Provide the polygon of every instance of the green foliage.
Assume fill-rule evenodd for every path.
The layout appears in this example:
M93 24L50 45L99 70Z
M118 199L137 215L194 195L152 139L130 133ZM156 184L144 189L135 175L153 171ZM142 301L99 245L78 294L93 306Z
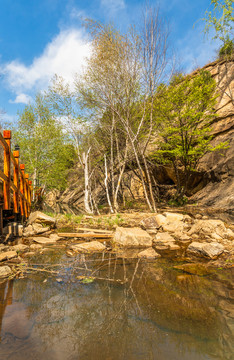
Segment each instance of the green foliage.
M215 35L212 37L215 39L219 39L225 44L229 40L229 36L232 32L234 19L233 12L233 0L211 0L211 5L213 5L213 10L205 12L206 17L202 20L205 20L206 24L205 29L205 34L209 32L212 27L215 31Z
M185 195L180 197L176 197L172 199L171 198L168 202L168 205L174 207L182 206L186 204L187 204L188 200L188 199Z
M227 56L231 56L234 52L234 41L229 39L229 37L225 42L223 46L220 48L219 53L219 57L222 58Z
M205 71L200 71L195 77L188 76L184 77L180 74L175 75L168 87L164 85L158 89L158 95L155 102L155 118L157 123L160 139L157 143L158 149L154 156L162 163L172 162L177 178L177 187L178 193L181 197L186 192L191 173L196 169L199 159L206 153L227 147L227 143L223 143L213 148L210 143L212 138L210 126L210 122L215 118L216 114L214 109L216 101L216 97L214 93L216 85L209 72Z
M48 108L45 104L42 96L37 96L36 99L35 104L26 106L20 116L17 129L14 135L15 142L19 144L21 151L21 162L25 164L26 170L29 174L31 179L35 180L39 180L41 184L46 186L47 189L53 188L64 189L66 185L68 171L73 165L75 155L73 147L62 130L62 126L58 122L55 117L52 116Z

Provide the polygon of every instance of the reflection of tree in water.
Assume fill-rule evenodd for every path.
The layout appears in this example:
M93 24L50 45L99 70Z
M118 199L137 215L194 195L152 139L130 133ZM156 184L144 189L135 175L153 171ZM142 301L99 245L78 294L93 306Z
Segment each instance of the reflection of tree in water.
M1 339L2 323L5 312L7 306L12 304L13 285L13 280L9 280L11 281L5 281L1 283L0 284L0 341Z
M61 273L64 281L60 284L52 278L48 278L47 282L43 282L44 277L34 276L33 281L25 279L16 282L14 294L18 300L26 303L31 314L36 313L35 325L31 334L31 339L40 339L40 349L44 359L56 360L61 359L147 359L184 359L199 360L206 359L207 354L220 357L224 347L220 346L218 337L224 338L227 334L227 330L221 320L218 311L219 302L214 284L211 279L188 275L180 275L167 264L163 264L162 260L151 263L121 258L113 254L106 254L103 258L78 255L76 263L72 258L70 265L66 264L67 272L61 264ZM82 284L75 278L81 274L98 278L92 284ZM109 278L113 281L101 280ZM222 289L227 285L221 284Z

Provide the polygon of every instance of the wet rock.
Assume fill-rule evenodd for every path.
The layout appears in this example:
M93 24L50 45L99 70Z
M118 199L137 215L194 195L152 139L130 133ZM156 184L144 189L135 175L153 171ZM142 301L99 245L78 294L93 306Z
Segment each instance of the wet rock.
M83 253L90 252L101 252L105 250L106 248L103 244L97 241L93 241L89 242L73 245L71 247L72 250L78 252L85 252Z
M12 274L12 271L10 267L8 266L0 266L0 278L8 277L8 276Z
M17 257L17 252L15 251L6 251L8 252L4 252L0 254L0 261L9 260L13 258Z
M31 213L27 222L28 225L30 225L34 223L37 223L49 225L53 227L55 227L56 221L57 220L39 211L37 211L32 213Z
M209 243L205 242L201 243L197 242L193 242L188 246L187 251L188 254L198 256L211 258L212 259L217 257L223 253L224 249L223 245L220 244L215 242Z
M12 249L17 252L23 252L27 251L28 247L27 245L23 244L20 244L12 246Z
M154 248L159 251L163 251L171 249L170 248L170 244L172 243L166 242L164 243L159 243L154 245Z
M36 255L35 254L35 252L31 251L28 252L23 255L23 257L28 257Z
M199 234L200 236L204 236L206 235L210 236L212 234L216 234L222 238L224 238L226 234L227 230L222 220L198 220L192 227L188 232L188 235Z
M56 241L63 239L58 235L55 233L51 234L50 233L49 239Z
M154 259L161 257L160 253L159 255L152 247L150 248L149 248L145 250L140 252L137 257L139 258Z
M182 265L174 266L174 268L185 272L191 274L195 275L204 276L210 274L211 272L206 265L197 263L188 263Z
M34 237L33 240L34 241L40 244L45 245L51 245L56 243L56 241L55 240L44 237Z
M180 250L180 246L174 243L168 243L169 247L169 250L172 251Z
M159 225L157 221L156 220L155 216L150 216L152 217L143 218L145 219L141 220L140 225L143 229L158 229L159 227Z
M145 231L140 228L137 227L133 228L128 228L118 227L116 230L113 240L113 244L120 247L130 247L128 248L135 247L151 247L152 245L152 239L150 235Z

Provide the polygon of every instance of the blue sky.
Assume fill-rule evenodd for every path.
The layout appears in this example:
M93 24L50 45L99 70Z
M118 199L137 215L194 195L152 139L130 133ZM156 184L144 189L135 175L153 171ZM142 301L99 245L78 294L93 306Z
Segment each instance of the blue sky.
M13 120L17 119L17 112L22 110L26 104L32 99L35 93L46 88L54 74L62 75L67 81L72 81L73 75L81 70L90 51L87 35L81 25L81 17L89 17L104 22L114 22L120 30L125 31L130 24L138 24L141 16L145 1L139 0L0 0L0 108L5 110L5 114L1 116L1 121ZM205 40L203 33L204 23L199 21L210 6L210 0L160 0L161 12L168 22L170 27L170 41L181 63L181 67L186 73L215 59L219 44L210 38ZM153 6L157 5L157 1L149 1Z

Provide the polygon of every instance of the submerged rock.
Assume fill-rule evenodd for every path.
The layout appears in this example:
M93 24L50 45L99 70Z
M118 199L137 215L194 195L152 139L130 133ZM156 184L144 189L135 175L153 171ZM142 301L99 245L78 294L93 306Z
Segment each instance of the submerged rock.
M38 244L31 244L30 246L30 250L35 251L40 250L42 247L42 245Z
M223 253L224 249L223 245L220 244L215 242L209 243L205 242L201 243L197 242L193 242L188 246L187 251L188 254L198 256L211 258L212 259L217 257Z
M72 250L78 252L101 252L105 250L107 248L103 244L97 241L90 241L92 242L88 242L72 245L71 248Z
M186 263L188 264L177 265L179 266L174 266L175 269L181 270L187 273L196 275L203 276L210 274L211 272L206 265L197 263Z
M8 276L12 274L12 271L10 267L8 266L1 266L0 269L0 278L8 277Z
M139 247L151 247L152 245L152 239L150 235L144 230L138 227L130 228L117 227L113 240L113 244L122 247L134 248Z
M150 248L149 248L145 250L140 252L137 257L140 258L153 259L161 257L160 253L159 255L152 247Z

